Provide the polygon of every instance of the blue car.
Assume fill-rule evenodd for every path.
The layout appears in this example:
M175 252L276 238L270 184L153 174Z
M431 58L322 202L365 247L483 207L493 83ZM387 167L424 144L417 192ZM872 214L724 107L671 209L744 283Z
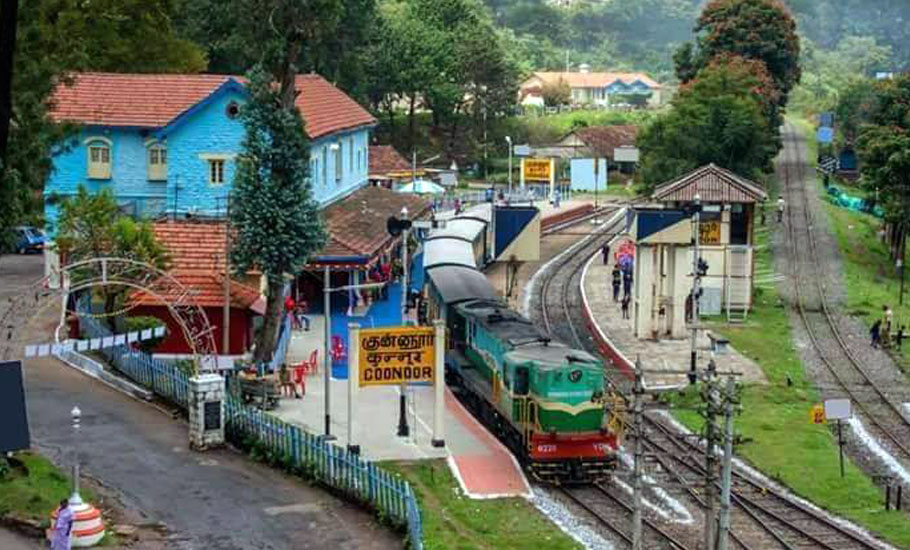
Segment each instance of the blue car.
M33 227L25 226L14 227L15 252L21 254L33 252L41 253L45 247L46 237L41 230Z

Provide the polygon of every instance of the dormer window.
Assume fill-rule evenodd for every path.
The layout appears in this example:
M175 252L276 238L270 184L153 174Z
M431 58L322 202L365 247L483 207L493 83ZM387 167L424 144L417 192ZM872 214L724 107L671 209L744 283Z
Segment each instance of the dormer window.
M86 141L88 158L87 167L87 177L90 179L111 179L111 141L104 138L94 138Z
M155 143L147 148L147 179L151 181L167 181L167 150L165 145L160 143Z

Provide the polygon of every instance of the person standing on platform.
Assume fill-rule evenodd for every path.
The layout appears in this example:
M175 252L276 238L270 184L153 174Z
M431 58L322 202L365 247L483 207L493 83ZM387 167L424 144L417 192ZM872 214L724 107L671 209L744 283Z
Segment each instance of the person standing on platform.
M602 245L602 257L603 265L607 265L608 263L609 258L610 248L609 244L606 243Z
M285 314L291 316L291 327L297 329L301 328L299 321L295 315L295 311L296 305L294 300L289 294L286 298L284 303L285 307Z
M621 303L622 317L624 319L630 319L629 312L630 302L631 298L629 294L625 294L623 298Z
M633 280L631 269L623 270L623 276L622 274L623 282L623 290L624 296L630 296L631 292L631 288Z
M614 303L619 301L619 294L620 288L622 281L622 274L618 266L619 265L614 265L612 273L612 279L613 299Z

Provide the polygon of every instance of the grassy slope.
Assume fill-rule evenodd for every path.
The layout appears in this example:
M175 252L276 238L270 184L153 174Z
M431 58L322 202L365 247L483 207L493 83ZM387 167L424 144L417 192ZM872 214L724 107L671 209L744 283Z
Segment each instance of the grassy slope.
M811 382L807 381L791 337L788 314L773 285L763 285L756 290L754 308L749 315L748 322L740 326L717 325L713 329L727 336L735 348L760 364L769 381L768 385L750 385L744 388L742 396L742 413L736 420L737 431L747 440L737 448L738 454L767 474L779 480L797 493L831 511L849 518L877 533L902 548L910 548L910 529L904 514L883 511L881 493L859 469L848 461L846 465L846 479L840 479L836 438L828 428L809 424L809 408L820 399ZM757 237L758 250L755 256L757 279L772 269L771 252L768 246L770 232L777 229L770 215L767 226L759 231ZM701 430L701 418L693 411L677 410L677 417L694 430ZM691 392L680 403L693 404L696 398ZM785 384L788 374L793 382L791 388Z
M399 473L414 485L421 508L424 531L424 547L428 550L493 550L524 549L536 547L551 550L574 550L581 547L535 509L532 504L521 498L486 500L472 500L462 495L457 483L443 460L432 461L384 463L383 466Z
M71 479L45 458L30 452L22 452L14 456L24 463L27 470L27 475L14 468L7 476L0 478L0 516L8 516L45 522L49 522L49 515L56 507L61 499L68 497L71 491ZM82 488L81 493L88 501L97 501L92 493Z

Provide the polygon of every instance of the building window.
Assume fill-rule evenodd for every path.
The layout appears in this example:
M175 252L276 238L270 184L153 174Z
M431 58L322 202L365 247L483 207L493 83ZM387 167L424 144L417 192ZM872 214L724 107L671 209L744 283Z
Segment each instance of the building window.
M336 143L336 148L334 152L335 170L335 183L338 184L342 181L343 159L343 142Z
M209 159L209 183L211 184L220 185L224 183L225 161L224 159Z
M349 164L348 162L349 171L353 172L355 168L354 165L354 156L355 152L354 145L354 140L352 136L348 141L349 151Z
M88 143L88 179L111 179L111 145L108 140L96 139Z
M155 181L165 181L167 178L167 149L163 144L157 143L148 147L147 154L147 174L148 180Z
M327 174L328 156L327 147L323 145L322 156L323 161L322 168L322 184L323 186L327 185Z

